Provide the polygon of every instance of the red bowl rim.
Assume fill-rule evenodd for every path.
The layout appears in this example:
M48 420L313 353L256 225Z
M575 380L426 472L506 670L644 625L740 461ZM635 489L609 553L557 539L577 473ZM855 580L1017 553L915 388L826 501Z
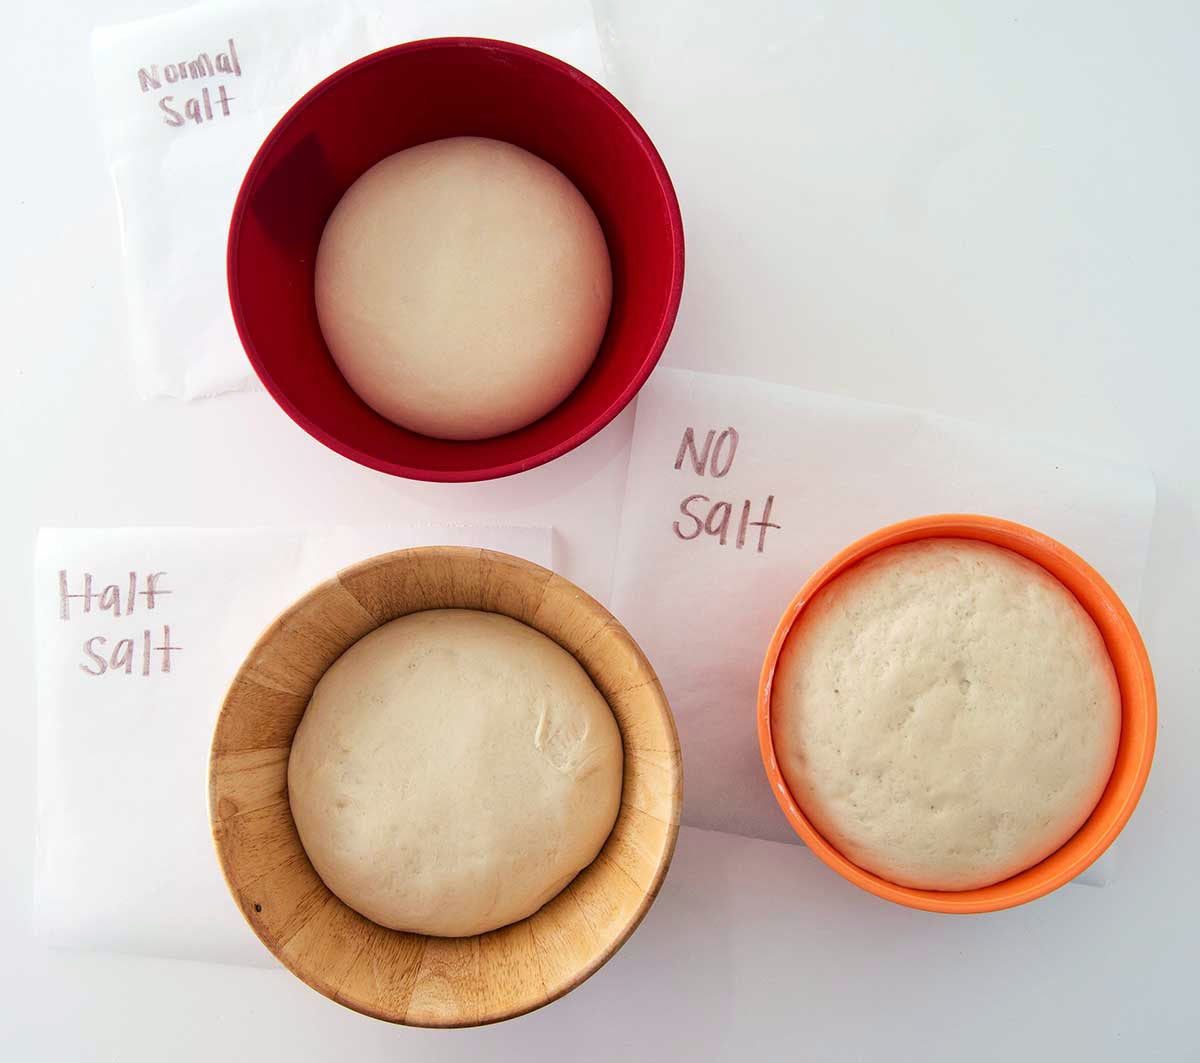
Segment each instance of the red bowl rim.
M667 170L651 139L630 112L603 86L576 68L543 52L506 41L471 37L442 37L417 40L379 50L343 66L313 87L286 111L263 141L250 164L240 186L231 217L226 254L227 289L237 333L253 369L274 400L294 422L327 447L364 466L405 478L437 482L474 482L504 477L540 466L577 447L609 424L633 399L659 361L675 322L682 291L684 267L683 226L677 198ZM379 459L344 442L307 417L293 404L263 364L249 335L238 290L236 260L244 215L248 208L249 190L274 143L311 102L344 79L373 64L407 52L442 48L473 48L504 53L547 67L581 84L624 125L649 160L667 204L669 228L674 249L671 288L664 317L645 358L616 398L598 415L568 437L530 456L498 465L469 469L427 469Z

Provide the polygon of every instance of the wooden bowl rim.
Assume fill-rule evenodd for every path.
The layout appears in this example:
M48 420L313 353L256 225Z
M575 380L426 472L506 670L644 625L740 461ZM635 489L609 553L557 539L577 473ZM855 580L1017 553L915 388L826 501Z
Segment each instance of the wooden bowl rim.
M254 933L280 964L311 988L342 1006L374 1018L400 1025L427 1028L458 1028L488 1025L531 1013L561 998L587 980L615 954L638 927L657 896L670 865L677 841L682 800L682 757L672 711L651 664L635 640L606 607L570 581L551 570L516 555L475 547L430 545L385 552L344 567L297 598L271 621L244 657L225 693L214 727L214 745L210 748L207 785L210 826L219 867L230 894ZM220 836L220 818L217 814L216 738L237 688L253 660L279 635L289 620L333 585L342 583L342 578L382 563L400 564L410 559L439 556L456 564L489 558L513 565L546 585L556 579L574 592L582 604L608 618L597 638L624 635L638 652L642 669L649 672L650 685L658 687L654 701L674 743L669 755L672 786L670 818L654 872L637 905L620 930L574 976L529 1006L517 1006L478 1018L464 1016L462 1020L424 1021L336 998L317 982L309 966L293 963L250 918L239 902L239 888L235 883ZM330 890L331 902L353 911ZM627 769L630 754L623 738L623 762ZM508 926L518 926L536 917L536 913ZM607 852L610 835L597 858ZM575 648L563 645L577 660ZM411 612L429 611L425 607ZM402 933L382 928L389 933Z

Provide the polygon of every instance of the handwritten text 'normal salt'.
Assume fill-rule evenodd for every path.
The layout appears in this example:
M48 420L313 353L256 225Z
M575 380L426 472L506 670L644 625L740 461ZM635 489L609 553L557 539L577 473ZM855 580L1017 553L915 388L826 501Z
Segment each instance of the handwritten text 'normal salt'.
M228 38L221 50L214 53L200 52L161 64L154 63L138 68L136 75L140 91L145 94L154 94L163 122L171 127L183 127L189 122L198 125L231 115L231 104L235 98L230 95L225 81L243 76L234 38ZM220 78L216 83L194 87L195 83L206 82Z

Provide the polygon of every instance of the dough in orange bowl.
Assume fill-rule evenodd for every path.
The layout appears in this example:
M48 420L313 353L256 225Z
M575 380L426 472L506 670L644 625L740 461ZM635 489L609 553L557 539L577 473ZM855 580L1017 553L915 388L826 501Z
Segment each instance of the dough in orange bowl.
M987 543L950 539L925 539L874 553L824 586L798 615L780 654L771 703L771 724L780 770L800 809L825 839L856 865L900 886L936 890L967 890L995 883L1036 864L1068 840L1094 810L1112 771L1121 727L1120 697L1113 668L1097 626L1070 592L1045 569L1013 552Z

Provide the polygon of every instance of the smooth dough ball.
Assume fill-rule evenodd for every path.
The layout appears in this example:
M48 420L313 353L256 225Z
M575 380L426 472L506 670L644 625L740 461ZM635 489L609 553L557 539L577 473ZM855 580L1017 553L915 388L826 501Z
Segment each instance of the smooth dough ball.
M782 773L798 804L819 832L853 863L901 886L963 891L1003 880L1041 861L1071 837L1095 808L1112 771L1120 732L1120 695L1111 661L1095 624L1071 593L1046 570L1009 550L971 540L923 540L878 552L826 585L801 612L780 655L771 706L773 735Z
M611 304L612 282L609 256L602 230L589 204L566 176L542 159L511 144L485 138L459 137L422 144L390 156L370 168L348 189L325 225L316 260L315 295L319 322L331 354L351 388L380 415L408 429L443 439L468 440L497 436L525 426L552 410L575 388L593 362L605 332Z
M352 645L319 680L294 738L288 769L289 800L301 841L318 874L335 895L367 918L390 928L442 936L472 936L515 922L535 912L595 858L615 823L622 787L623 747L610 707L577 661L552 640L516 620L497 614L467 610L434 610L410 614L382 626Z

